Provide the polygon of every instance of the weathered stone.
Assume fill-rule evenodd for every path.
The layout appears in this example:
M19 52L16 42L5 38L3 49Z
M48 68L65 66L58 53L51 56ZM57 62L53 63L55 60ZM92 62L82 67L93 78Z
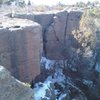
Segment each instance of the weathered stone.
M82 12L78 11L72 11L68 13L67 23L66 27L67 25L66 29L66 33L68 34L71 34L73 30L79 29L79 25L82 14ZM66 35L66 36L67 36L68 35Z
M0 66L0 100L33 100L33 95L34 97L33 92L33 90L32 90L25 84L19 81L13 77L11 75L9 71L4 68L5 67Z
M67 48L66 45L69 45L70 42L73 42L69 39L71 34L73 30L78 29L79 29L79 24L82 13L82 12L75 11L67 13L69 12L65 11L60 11L62 12L58 12L54 15L53 19L53 23L49 26L47 30L44 34L45 34L45 37L46 43L44 44L46 49L45 48L47 58L52 59L58 60L59 59L63 59L65 58L64 49L65 48Z
M82 12L80 11L72 11L68 12L65 10L61 10L63 11L47 12L30 14L24 15L26 14L16 14L15 17L22 18L30 19L30 20L38 22L42 27L43 29L42 28L43 34L43 47L44 55L51 59L63 59L65 55L63 54L62 53L63 49L62 47L66 45L65 44L66 40L68 45L70 40L70 42L72 42L69 35L71 34L73 30L78 29L79 29L79 24L82 14ZM60 51L59 49L58 51L58 46L61 45L62 45L61 49L59 46ZM55 51L53 50L54 48L55 50Z
M34 77L40 73L40 59L42 44L42 40L41 36L42 34L42 30L40 25L34 22L28 20L16 19L7 19L4 21L2 21L0 26L2 26L2 28L0 30L0 64L4 66L7 66L7 69L11 71L11 72L14 76L22 81L29 82L33 79L36 78Z

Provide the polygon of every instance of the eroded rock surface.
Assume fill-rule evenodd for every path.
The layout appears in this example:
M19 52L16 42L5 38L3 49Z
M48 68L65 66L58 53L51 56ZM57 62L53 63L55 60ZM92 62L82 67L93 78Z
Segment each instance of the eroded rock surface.
M11 75L9 71L4 68L5 67L0 66L0 100L33 100L33 90L32 90L27 86L23 83L19 81L12 76Z
M34 77L40 73L40 59L42 44L42 40L41 36L42 34L42 30L40 25L34 22L28 20L18 19L13 19L5 18L1 20L0 21L0 64L6 67L16 78L21 80L22 81L26 82L30 82Z
M41 71L40 75L35 78L34 83L45 82L48 78L51 83L54 79L54 81L58 78L57 82L58 81L63 78L61 77L63 73L64 77L64 81L59 84L58 83L54 83L55 89L56 87L58 88L60 92L66 92L65 89L66 86L66 90L69 88L71 99L84 100L98 100L100 99L99 92L100 85L100 81L99 76L100 78L100 73L96 67L96 63L97 63L96 59L95 44L95 31L92 31L94 27L90 27L94 24L91 23L90 16L87 16L83 15L82 17L83 12L77 11L72 11L68 12L64 10L65 11L46 13L32 14L26 15L28 14L16 15L14 16L17 17L25 19L30 19L30 20L38 22L42 27L43 48L43 56L47 57L45 59L49 58L50 59L41 64ZM26 56L27 52L22 52L21 54L25 55L26 59L31 56L32 58L33 51L32 53L30 46L34 48L36 46L32 44L37 44L37 41L29 41L32 40L32 35L29 34L27 39L27 37L24 38L28 41L28 50L29 48L28 56ZM33 68L28 67L23 67L23 68L19 70L22 72L24 77L22 78L26 79L27 75L31 77L31 72L37 75L33 70ZM52 68L49 67L50 63L53 59L55 63L52 66ZM17 60L18 60L22 57L17 58L19 59L14 59L12 57L11 61L15 61L14 65L15 64ZM62 85L63 82L64 82L65 88L64 86L63 90L61 90L63 86L61 88L60 85ZM97 44L100 45L99 38L98 38ZM28 32L28 28L23 32ZM13 43L13 39L10 43L12 43L12 47ZM43 84L39 84L40 88ZM25 66L27 66L27 63L25 63ZM17 69L16 65L14 69ZM97 48L99 52L98 45L97 47ZM98 36L100 34L97 34L97 38ZM14 47L14 51L15 49L17 47ZM58 99L59 97L60 93L59 95L58 93ZM61 68L61 71L58 69ZM23 70L27 70L26 72ZM100 56L97 57L100 58ZM100 62L99 59L98 62ZM18 67L21 68L21 66ZM8 43L10 42L5 42ZM25 48L27 47L26 45ZM19 49L22 50L24 49ZM80 94L81 91L81 96Z

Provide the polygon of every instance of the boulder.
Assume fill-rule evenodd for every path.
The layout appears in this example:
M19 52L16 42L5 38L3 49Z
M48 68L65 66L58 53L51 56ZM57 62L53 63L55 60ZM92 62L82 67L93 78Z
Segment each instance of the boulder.
M67 12L66 10L62 10L64 11L56 12L53 18L53 20L50 26L49 26L44 34L44 38L46 38L43 40L47 40L46 41L45 45L44 43L45 47L46 57L50 59L60 60L64 59L66 54L63 52L65 52L65 48L68 48L68 45L72 45L69 43L73 42L72 44L75 42L70 40L72 39L69 39L74 37L72 36L71 35L73 30L78 29L79 29L79 24L82 14L83 13L79 11L75 11Z
M15 14L15 16L13 17L17 18L28 19L36 22L40 24L42 27L43 33L47 27L52 23L52 18L53 20L54 13L43 13L45 12L41 13L37 13L35 12L32 14ZM9 16L9 15L8 14L8 16Z
M0 27L1 25L0 32L0 64L4 66L8 66L6 68L18 79L25 82L29 82L37 76L40 72L40 58L42 50L42 30L41 26L37 23L27 20L13 18L13 19L6 18L8 19L4 19L0 20Z
M6 69L4 67L0 66L0 100L33 100L33 90L30 89L26 84L19 81L12 76L11 76L10 72Z

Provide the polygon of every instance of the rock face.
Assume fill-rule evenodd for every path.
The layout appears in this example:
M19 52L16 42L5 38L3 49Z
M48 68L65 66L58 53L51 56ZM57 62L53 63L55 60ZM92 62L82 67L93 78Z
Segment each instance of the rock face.
M69 45L70 40L70 36L73 30L76 30L74 29L79 28L79 23L82 13L83 12L69 12L69 13L66 11L61 11L63 12L59 12L54 15L53 20L53 21L46 31L45 33L45 37L46 41L45 48L47 58L52 59L59 60L60 58L60 60L65 58L66 56L64 52L66 47L67 48L68 48L67 45Z
M43 35L43 48L44 54L47 58L51 59L55 59L56 60L60 59L60 60L65 58L64 50L66 46L65 47L65 43L67 45L70 43L68 42L72 42L70 38L70 36L73 30L78 29L79 27L79 22L81 18L82 14L82 12L80 11L74 11L68 12L65 10L61 11L55 12L44 13L40 13L36 14L37 13L27 15L23 14L24 15L18 14L20 15L15 15L15 17L27 19L31 19L30 20L38 22L42 27L43 31L42 29Z
M40 73L40 60L42 41L41 34L42 36L42 30L40 25L34 22L28 20L16 19L7 19L9 18L2 20L0 26L0 64L4 66L8 66L6 68L18 79L25 82L30 82L34 77Z
M33 91L27 86L25 86L25 84L17 80L13 77L11 76L10 72L7 71L4 67L0 66L0 100L33 100Z

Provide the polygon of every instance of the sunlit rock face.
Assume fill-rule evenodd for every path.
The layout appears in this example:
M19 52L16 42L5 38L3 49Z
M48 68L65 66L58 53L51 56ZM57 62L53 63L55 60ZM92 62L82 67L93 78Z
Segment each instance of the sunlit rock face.
M73 30L78 29L79 29L79 22L81 18L83 12L79 11L71 11L69 12L65 10L60 11L46 12L41 13L27 14L29 15L25 14L16 14L15 17L26 19L27 19L38 22L42 27L43 37L43 53L47 58L51 59L60 60L65 58L66 57L64 52L66 47L72 42L74 42L70 39L74 36L70 37L72 36L70 36Z
M22 81L26 82L30 82L34 77L40 73L40 59L42 44L42 39L41 37L42 33L42 29L40 25L34 22L28 20L18 19L12 19L7 18L0 20L0 64L6 67L16 78L21 80Z
M97 31L96 34L96 38L97 36L96 41L96 46L97 58L96 69L100 74L100 31Z
M0 66L0 100L33 100L34 96L33 98L33 90L32 90L27 86L23 83L19 81L12 76L11 75L9 71L4 68L5 67Z

